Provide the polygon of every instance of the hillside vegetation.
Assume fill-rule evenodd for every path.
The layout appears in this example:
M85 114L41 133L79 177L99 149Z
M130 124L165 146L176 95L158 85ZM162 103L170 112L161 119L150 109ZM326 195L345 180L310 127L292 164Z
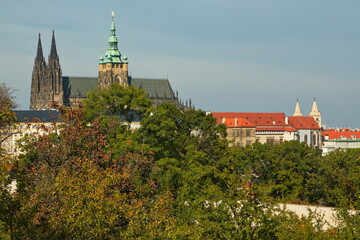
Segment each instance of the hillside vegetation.
M15 160L1 151L0 178L0 238L5 239L360 239L360 218L358 213L349 214L347 209L360 209L360 149L333 152L321 157L321 151L295 141L286 142L272 146L258 143L245 147L230 147L225 138L226 130L224 125L218 125L213 117L200 110L183 110L169 104L154 107L141 89L113 85L109 88L91 92L87 101L76 109L60 108L63 123L54 132L51 128L48 135L38 137L26 136L21 144L26 153ZM300 217L277 206L278 202L310 204L337 207L339 222L337 227L323 230L320 215L315 212L308 217ZM131 131L129 125L138 116L141 120L141 128ZM15 179L17 183L17 191L11 194L7 187ZM11 113L8 108L0 110L2 115Z

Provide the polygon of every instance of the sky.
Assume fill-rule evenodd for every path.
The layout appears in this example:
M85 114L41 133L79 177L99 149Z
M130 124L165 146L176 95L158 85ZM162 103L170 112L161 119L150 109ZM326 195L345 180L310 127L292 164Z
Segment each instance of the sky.
M43 0L21 1L5 1L0 6L0 81L17 90L15 94L20 109L29 109L31 75L37 48L38 34L41 34L43 52L46 60L50 52L51 37L54 30L63 76L97 77L99 55L107 50L111 19L111 11L115 12L115 22L120 51L124 54L125 48L129 61L129 72L133 77L156 78L168 78L174 91L178 91L180 99L191 99L195 107L205 111L222 112L283 112L289 116L293 114L297 98L304 116L308 115L315 97L322 116L322 122L328 127L341 127L360 128L360 0L335 1L331 0L186 0L179 1L165 0L134 0L130 1L110 0L103 1L93 0L69 0L55 1Z

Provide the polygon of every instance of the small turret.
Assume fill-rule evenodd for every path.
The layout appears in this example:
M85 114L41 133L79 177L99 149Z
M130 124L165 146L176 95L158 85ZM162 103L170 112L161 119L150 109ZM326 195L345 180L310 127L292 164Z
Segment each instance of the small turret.
M99 58L99 64L102 64L104 62L103 49L101 49L101 54Z
M125 47L123 58L122 56L123 63L128 63L128 58L126 53L126 49Z
M317 103L315 97L314 100L311 111L308 115L314 117L315 121L316 121L321 129L322 125L322 123L321 114L318 108Z
M293 116L302 116L302 113L300 109L300 105L298 99L297 100L294 113Z

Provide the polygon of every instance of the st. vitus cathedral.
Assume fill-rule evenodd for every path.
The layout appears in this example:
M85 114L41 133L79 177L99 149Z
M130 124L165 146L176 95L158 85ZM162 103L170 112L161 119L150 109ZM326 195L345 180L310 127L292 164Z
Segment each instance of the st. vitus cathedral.
M89 77L79 77L63 76L59 58L56 47L55 36L53 30L50 54L47 63L43 55L41 39L39 35L37 50L32 74L30 110L41 110L52 109L54 105L63 105L71 107L76 106L83 100L86 99L87 92L97 87L105 87L110 84L116 82L123 86L128 86L132 85L144 89L148 96L154 104L158 105L164 102L174 103L178 106L183 107L192 108L191 100L185 104L178 100L178 94L173 91L168 79L131 78L128 73L128 59L125 53L123 57L118 49L118 42L115 31L114 16L113 14L110 30L110 35L108 43L108 49L105 54L105 56L101 56L99 60L99 69L97 78Z

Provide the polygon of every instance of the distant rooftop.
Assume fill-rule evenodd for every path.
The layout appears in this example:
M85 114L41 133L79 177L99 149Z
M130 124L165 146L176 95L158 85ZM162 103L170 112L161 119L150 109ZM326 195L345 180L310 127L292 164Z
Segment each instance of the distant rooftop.
M138 78L130 78L129 84L135 87L143 89L147 94L150 99L174 99L175 96L168 79L160 79ZM65 76L62 77L63 81L63 86L65 95L68 99L69 97L76 98L86 98L88 92L98 87L98 79L95 77L73 77Z
M14 111L16 115L16 116L20 122L31 122L35 120L33 119L38 119L42 122L60 122L60 117L59 119L60 114L58 111L54 110L16 110Z

